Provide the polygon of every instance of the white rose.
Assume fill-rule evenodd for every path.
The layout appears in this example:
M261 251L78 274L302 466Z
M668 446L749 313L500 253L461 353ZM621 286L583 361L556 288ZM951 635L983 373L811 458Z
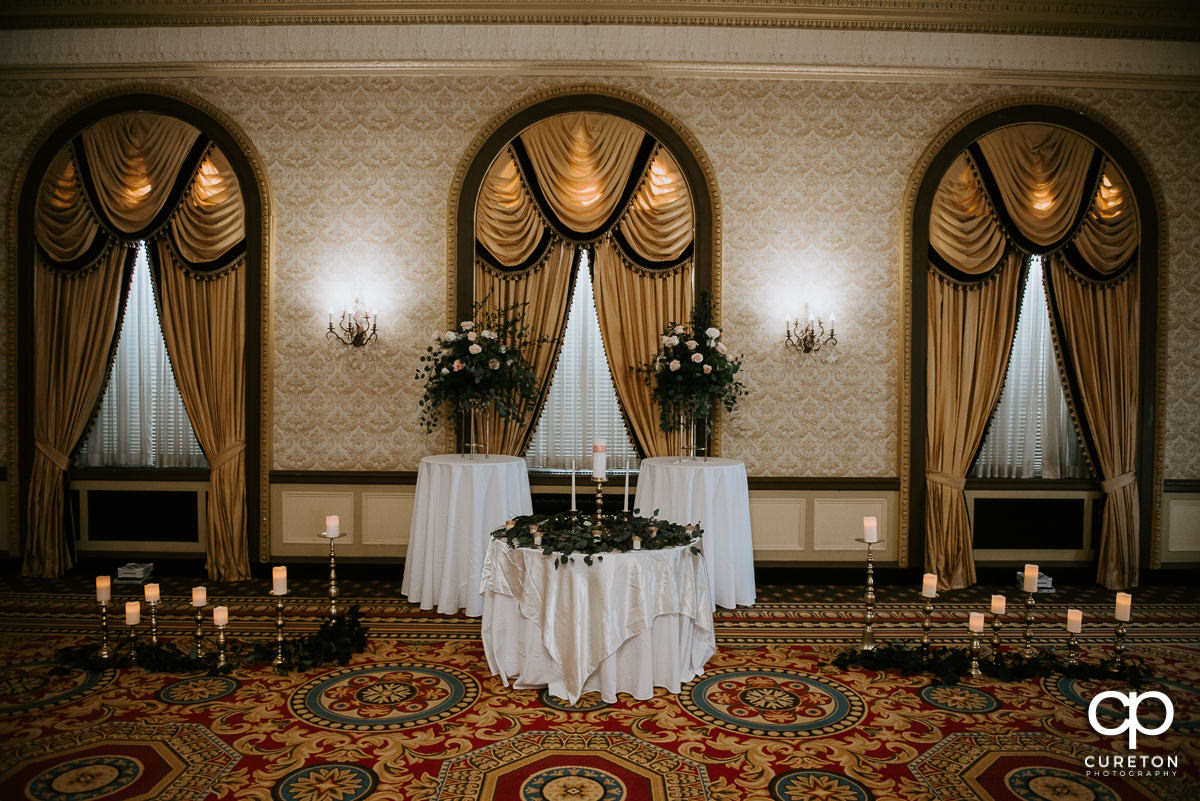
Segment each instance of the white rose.
M677 325L674 329L674 334L679 335L683 334L686 331L682 325Z
M694 351L698 347L698 343L694 340L688 340L685 344L690 351Z
M450 372L449 368L443 367L441 370L441 374L444 375L448 375Z
M473 331L467 333L467 339L472 342L475 342L477 338L477 334Z
M691 361L695 363L702 363L704 358L702 353L693 353L691 357Z
M499 352L502 354L506 353L507 349L505 345L501 345L499 348Z
M707 375L708 373L709 375L712 371L712 366L709 364L705 364L703 367L703 373Z
M475 325L473 321L464 321L460 323L461 328L465 331L469 331L473 329Z
M500 366L499 359L491 358L488 363L489 368L493 370L498 370Z
M713 340L717 339L720 335L720 330L714 327L709 327L711 328L706 329L705 334L708 338Z
M655 372L662 372L664 362L661 360L657 360L654 366Z
M673 372L679 370L681 366L680 360L672 360L668 366L669 370Z
M497 335L493 332L486 329L481 332L481 336L488 339L496 339Z
M456 333L452 331L447 331L444 336L445 340L451 342L456 341L457 337Z
M471 344L468 349L471 354L476 355L482 352L482 347L477 344Z
M661 338L663 346L668 346L669 344L670 337L664 334Z
M722 343L717 343L716 347L717 353L726 354L727 350L726 346Z
M674 347L678 345L680 340L677 336L672 336L668 338L666 345Z

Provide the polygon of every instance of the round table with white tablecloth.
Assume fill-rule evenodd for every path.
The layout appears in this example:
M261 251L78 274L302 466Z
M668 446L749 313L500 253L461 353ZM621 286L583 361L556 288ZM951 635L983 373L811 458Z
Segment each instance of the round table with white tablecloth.
M743 461L722 458L682 461L674 457L654 457L641 461L637 485L635 507L643 517L657 513L658 518L679 524L697 523L703 530L703 545L714 604L726 608L753 605L755 598L755 580L746 470Z
M655 686L677 694L682 684L701 674L705 664L715 651L712 608L703 556L689 544L670 548L604 554L589 566L579 554L567 565L535 548L512 548L503 540L492 540L485 558L482 577L484 605L481 633L490 671L518 688L547 687L550 694L574 703L586 692L598 691L606 703L616 702L618 692L625 692L642 701L653 696Z
M423 457L419 466L413 512L401 593L422 608L450 614L464 608L467 616L481 616L480 574L491 531L500 527L509 519L533 512L526 463L522 458L507 455L469 456L450 454Z

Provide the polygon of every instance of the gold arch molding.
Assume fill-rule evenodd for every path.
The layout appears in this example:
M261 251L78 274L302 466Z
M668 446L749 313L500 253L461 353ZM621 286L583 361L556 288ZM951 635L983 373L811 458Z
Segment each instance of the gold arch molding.
M935 160L956 136L985 117L1024 107L1044 107L1077 114L1080 120L1106 130L1127 152L1133 163L1122 163L1123 168L1136 168L1147 183L1154 206L1157 232L1156 261L1156 317L1153 321L1155 336L1153 344L1155 379L1153 389L1155 408L1152 448L1151 496L1140 501L1151 504L1149 568L1160 568L1162 459L1164 432L1163 419L1166 379L1166 340L1164 327L1168 287L1168 232L1164 198L1160 182L1144 153L1131 136L1114 121L1086 105L1052 95L1026 94L999 98L971 109L946 124L929 143L914 165L903 198L901 249L900 260L902 272L898 297L903 335L899 355L900 395L899 412L900 448L898 469L901 481L900 500L900 550L902 567L909 551L912 489L911 472L914 447L924 448L924 442L913 443L912 385L914 317L913 278L914 223L919 192ZM1007 122L999 120L990 130L1032 120L1016 119ZM1066 126L1090 140L1103 150L1103 146L1085 132Z
M622 106L648 113L669 129L687 150L687 154L673 153L681 166L687 161L692 161L703 177L704 187L691 187L694 194L703 191L711 210L710 235L711 292L714 319L719 325L722 314L721 269L723 220L720 195L711 161L696 136L673 114L644 96L624 89L602 84L572 84L544 89L525 96L494 116L475 136L457 165L451 184L447 208L447 292L446 321L448 326L454 326L460 302L459 287L460 243L459 210L466 191L472 210L486 164L478 164L486 145L510 122L539 106L547 105L547 116L573 110L571 101L600 97L616 102L616 109L605 112L620 114ZM721 428L719 417L712 433L714 452L719 456ZM452 433L447 431L447 448L453 449ZM468 185L469 175L478 177ZM703 221L697 220L697 235ZM637 118L627 117L641 126ZM550 109L557 102L561 107ZM470 258L473 267L474 254Z
M259 530L259 561L269 557L269 473L272 455L272 334L271 330L272 248L274 221L272 194L262 158L250 139L238 123L203 97L168 86L148 83L128 83L114 86L85 95L61 109L43 124L24 151L15 172L8 209L8 231L7 253L9 270L7 296L15 311L17 303L18 279L19 205L33 161L56 134L70 124L82 127L110 114L143 109L122 104L123 99L141 96L160 98L190 107L215 123L234 143L251 172L259 203L260 219L257 232L248 231L248 246L252 237L261 255L258 302L259 368L259 449L257 470L258 510L247 510L247 515L256 514ZM10 314L6 337L8 374L12 379L8 388L8 429L10 437L9 464L14 467L9 478L8 516L14 531L18 531L20 492L18 360L17 349L18 327L16 313ZM19 532L9 546L10 553L15 555L20 538ZM96 115L80 122L89 110L96 110Z

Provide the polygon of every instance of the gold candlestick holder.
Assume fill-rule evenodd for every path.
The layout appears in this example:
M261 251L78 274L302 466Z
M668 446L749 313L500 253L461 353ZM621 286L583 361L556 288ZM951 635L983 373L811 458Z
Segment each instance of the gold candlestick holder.
M1073 632L1068 632L1068 644L1066 664L1069 666L1075 666L1079 664L1078 654L1079 646L1079 641L1077 635Z
M329 588L330 606L329 617L332 619L337 617L337 600L339 593L337 582L336 573L335 541L338 537L332 537L325 533L322 534L328 538L329 542L330 571ZM342 536L339 532L339 537Z
M150 624L151 626L150 641L153 646L158 646L158 634L157 617L156 613L157 609L158 601L149 601L150 611Z
M194 617L195 625L193 636L195 657L200 660L204 657L203 638L203 618L204 606L195 606L195 613Z
M1002 615L998 614L993 614L992 621L992 634L991 639L992 657L994 660L998 658L1001 641Z
M981 632L971 631L970 654L971 658L968 670L969 675L974 678L979 678L982 674L980 667L979 660L981 649Z
M226 648L226 637L225 633L226 625L217 626L217 644L218 648L217 661L217 669L227 667Z
M931 646L930 632L932 628L933 599L930 597L926 597L922 609L922 622L921 627L923 632L921 642L922 648L927 654Z
M1023 637L1024 643L1022 654L1027 659L1033 658L1036 654L1036 650L1032 644L1033 635L1031 630L1035 619L1034 614L1035 601L1033 592L1027 592L1025 602L1024 625Z
M283 614L284 606L283 598L285 593L274 593L276 597L276 655L272 665L278 667L283 664L284 622Z
M1114 631L1114 664L1117 670L1122 670L1125 666L1125 662L1124 653L1126 649L1125 643L1125 639L1127 632L1124 622L1118 621Z
M882 543L869 541L863 538L855 538L858 542L866 544L867 550L866 562L867 566L866 592L864 598L865 608L863 621L864 625L860 646L860 650L869 651L875 649L875 641L873 629L876 615L875 610L876 597L874 592L873 559L872 545Z
M131 624L127 626L128 630L127 641L128 646L131 656L136 656L137 642L137 624Z
M99 655L101 659L110 659L112 652L109 647L109 629L107 617L108 601L100 601L101 637L101 641Z
M592 479L596 484L595 496L596 508L596 521L598 525L603 520L603 486L607 478L598 478L593 475Z

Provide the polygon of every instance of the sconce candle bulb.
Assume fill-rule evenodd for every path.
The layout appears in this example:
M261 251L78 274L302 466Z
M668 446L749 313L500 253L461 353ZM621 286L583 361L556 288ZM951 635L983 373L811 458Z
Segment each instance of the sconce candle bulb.
M832 348L839 344L834 332L834 324L836 317L831 315L829 319L829 326L827 334L822 318L814 312L810 312L806 303L804 316L785 320L785 346L806 353L817 353L823 348Z
M355 348L364 346L377 339L376 331L378 315L373 312L359 312L359 299L355 298L352 309L342 311L335 329L334 314L332 309L329 314L329 326L326 335L326 339L335 339L347 345Z

